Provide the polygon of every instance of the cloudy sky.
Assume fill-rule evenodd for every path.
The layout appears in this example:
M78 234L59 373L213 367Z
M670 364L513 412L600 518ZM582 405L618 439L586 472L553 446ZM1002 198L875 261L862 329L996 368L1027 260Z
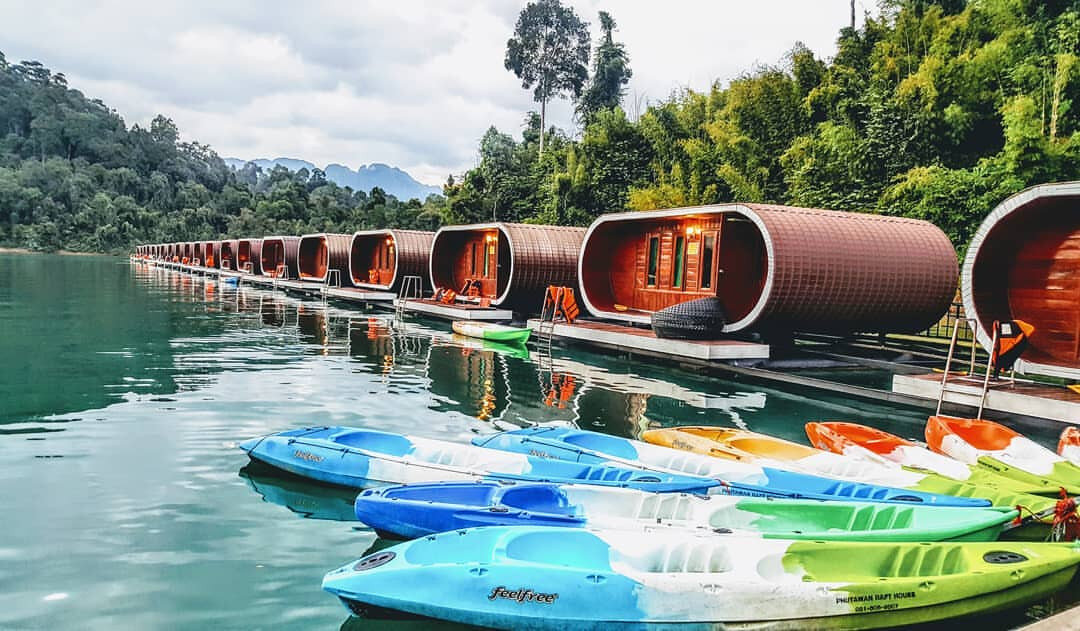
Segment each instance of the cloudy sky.
M506 44L524 0L371 0L287 2L227 1L152 2L0 0L0 48L10 61L34 59L67 76L72 86L116 109L129 124L144 123L160 112L176 121L185 139L211 144L222 156L246 158L287 156L306 159L321 166L334 162L353 167L382 161L403 168L423 182L438 184L475 164L477 140L490 125L518 135L526 110L538 109L514 75L502 67ZM825 58L834 54L836 33L849 22L849 0L694 0L638 1L564 0L598 33L597 11L608 10L618 22L617 38L628 47L634 74L625 106L663 99L678 88L707 89L713 80L727 81L758 64L776 64L797 40ZM553 123L571 131L570 105L563 101L548 108ZM856 0L857 15L874 10L874 0Z

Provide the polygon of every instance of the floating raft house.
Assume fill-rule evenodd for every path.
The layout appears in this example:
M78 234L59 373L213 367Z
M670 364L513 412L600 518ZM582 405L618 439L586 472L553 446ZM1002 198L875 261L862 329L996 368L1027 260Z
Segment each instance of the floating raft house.
M854 332L914 332L926 329L945 313L956 293L958 267L955 251L946 234L929 222L898 217L762 204L726 204L688 208L611 214L598 217L587 231L578 261L582 303L596 317L629 323L649 324L653 312L675 304L709 296L720 297L728 320L723 332L763 331L847 334Z
M545 292L550 285L577 287L577 259L585 233L584 228L509 223L500 222L443 227L436 232L432 242L429 264L429 276L433 287L449 288L462 294L468 280L478 285L480 297L490 299L490 306L539 313Z
M1035 186L1006 199L989 214L978 229L967 251L961 274L962 297L966 315L977 320L976 337L984 348L991 349L993 321L1023 320L1036 328L1015 367L1022 372L1080 380L1080 181Z
M352 237L349 253L349 274L352 284L356 287L369 290L399 293L405 277L416 276L421 277L423 289L430 288L428 269L434 232L409 230L386 229L378 230L358 231Z

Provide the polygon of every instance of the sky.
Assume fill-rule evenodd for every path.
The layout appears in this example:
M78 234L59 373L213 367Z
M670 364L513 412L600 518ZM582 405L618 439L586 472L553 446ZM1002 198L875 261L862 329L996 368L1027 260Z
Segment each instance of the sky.
M283 2L268 0L121 2L105 0L46 2L0 0L0 48L10 61L35 60L67 76L70 86L115 108L128 124L146 124L159 112L176 121L184 139L210 144L222 157L254 158L291 157L305 159L321 167L334 162L353 168L380 161L403 168L420 181L437 185L475 165L479 138L491 125L518 138L527 111L540 109L515 76L504 68L505 47L525 0L374 0ZM592 29L594 46L598 39L598 11L607 10L617 22L616 39L626 44L633 74L623 106L631 115L681 89L707 90L716 79L725 83L758 65L778 64L798 40L824 59L834 55L837 32L850 21L850 0L564 0ZM549 121L574 135L571 104L564 100L548 105ZM856 0L856 15L874 11L874 0Z

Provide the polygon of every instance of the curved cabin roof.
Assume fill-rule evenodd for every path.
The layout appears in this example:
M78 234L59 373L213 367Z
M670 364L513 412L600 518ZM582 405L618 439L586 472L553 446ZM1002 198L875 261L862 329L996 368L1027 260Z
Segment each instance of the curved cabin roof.
M993 322L1019 319L1031 324L1036 328L1016 367L1023 372L1080 379L1080 181L1039 185L1025 190L1003 201L984 220L970 244L962 267L961 284L965 315L976 320L976 337L986 350L991 347Z
M955 251L945 233L929 222L891 216L747 203L611 214L598 217L587 231L579 263L583 305L596 316L646 325L657 308L714 294L724 302L730 320L723 331L771 330L836 333L923 330L944 314L956 293L957 265ZM671 242L684 239L686 259L693 255L705 258L701 225L706 225L716 241L710 251L715 272L705 289L701 271L685 266L685 279L669 288L656 281L657 269L674 268ZM660 241L659 263L649 261L656 247L650 244L648 257L642 253L649 233ZM665 293L663 302L648 302L649 293ZM627 302L634 296L643 297L639 306ZM642 280L647 267L651 276Z
M354 286L370 290L398 292L406 276L420 276L423 286L430 287L428 264L435 232L414 230L382 229L355 232L352 237L349 253L349 274ZM384 246L393 246L384 250L386 255L393 254L388 267L378 265ZM378 278L373 280L373 271Z
M456 278L455 267L467 254L461 246L474 236L494 233L498 234L497 275L491 305L539 312L548 285L577 287L577 259L585 233L585 228L496 222L479 224L444 226L436 232L432 242L429 264L429 276L433 287L450 287L456 290L461 290L460 279Z

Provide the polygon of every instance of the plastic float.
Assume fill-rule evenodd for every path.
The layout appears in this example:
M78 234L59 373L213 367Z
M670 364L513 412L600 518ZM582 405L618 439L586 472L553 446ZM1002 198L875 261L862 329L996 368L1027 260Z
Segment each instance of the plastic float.
M992 508L976 509L852 502L774 499L645 492L631 489L541 483L503 484L491 482L442 482L366 489L355 499L355 516L385 538L409 538L472 527L522 525L620 529L671 528L710 533L735 533L744 536L787 539L883 541L995 541L1007 523L1018 514L1015 510Z
M322 588L341 599L354 614L372 606L480 626L517 629L706 628L744 629L779 628L872 628L914 624L1022 606L1061 590L1076 574L1080 548L1071 544L1023 543L891 543L788 541L717 535L690 536L684 531L629 531L531 527L473 528L428 536L381 550L327 573Z
M475 438L474 444L490 448L541 457L597 464L605 463L666 473L686 474L723 480L723 486L713 489L712 493L802 499L914 503L960 506L989 506L990 501L979 498L962 498L856 481L845 481L751 463L719 459L637 441L579 429L548 427L534 427Z
M365 429L335 426L291 430L252 439L239 445L251 458L300 476L328 483L357 488L381 484L398 484L452 480L541 481L632 487L663 492L704 492L721 483L705 478L663 474L603 465L583 465L479 448L471 445Z

